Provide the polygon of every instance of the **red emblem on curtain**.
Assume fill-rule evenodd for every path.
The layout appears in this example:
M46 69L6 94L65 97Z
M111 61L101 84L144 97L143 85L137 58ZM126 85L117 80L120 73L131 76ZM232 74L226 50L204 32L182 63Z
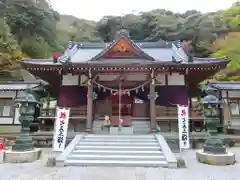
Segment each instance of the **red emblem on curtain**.
M63 119L65 120L66 118L66 113L65 112L61 112L60 115L61 116L58 118Z
M186 112L184 108L181 112L181 116L186 116Z

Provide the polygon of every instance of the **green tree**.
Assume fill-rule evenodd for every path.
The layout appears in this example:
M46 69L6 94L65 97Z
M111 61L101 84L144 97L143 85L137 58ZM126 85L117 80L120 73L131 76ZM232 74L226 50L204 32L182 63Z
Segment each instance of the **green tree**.
M229 61L229 63L227 67L224 71L219 72L216 76L217 79L220 80L233 80L232 77L229 77L225 74L228 74L239 69L240 69L240 48L239 50L240 42L240 32L230 32L226 37L222 37L216 40L213 45L213 49L214 53L213 53L212 57L220 57L227 56ZM240 77L238 77L238 80L240 80ZM234 76L234 80L236 80L235 78Z
M37 41L42 38L49 46L56 46L56 24L58 19L58 15L48 4L45 0L38 1L28 0L12 0L12 2L8 4L5 15L7 22L11 29L11 31L15 36L19 44L26 44L27 39L36 39ZM29 49L25 54L30 55L35 54L34 52L29 54ZM45 57L45 53L43 53L41 57ZM24 47L24 52L26 49ZM43 46L46 47L48 46Z
M29 56L33 58L40 58L38 59L45 57L50 57L51 52L51 48L47 42L41 37L33 37L35 36L24 39L23 39L20 44L22 51L28 55Z
M228 9L224 11L223 10L222 16L225 21L227 26L232 30L235 31L239 31L240 29L240 2L238 2L234 3L231 7L231 8Z
M15 40L10 32L10 29L4 21L3 19L0 19L0 62L0 72L1 76L9 76L16 75L18 71L20 68L20 66L17 61L21 55L19 46L18 45L16 40Z

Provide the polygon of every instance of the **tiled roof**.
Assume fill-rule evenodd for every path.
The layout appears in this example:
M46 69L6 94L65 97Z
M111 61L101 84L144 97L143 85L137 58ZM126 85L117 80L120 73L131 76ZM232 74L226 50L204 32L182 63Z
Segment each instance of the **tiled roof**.
M71 63L80 63L89 61L91 59L100 53L103 49L79 49L76 53L71 56ZM160 49L156 48L143 48L142 50L150 56L154 58L157 61L172 61L172 50L169 48L164 48ZM101 61L102 63L102 60Z
M160 40L155 42L138 41L132 41L141 48L171 48L171 45L175 43L175 40L174 42L172 41L167 42L167 41ZM103 49L107 47L109 45L113 43L111 42L70 42L74 45L78 45L81 49Z
M97 58L109 48L115 44L118 40L113 40L115 41L107 43L101 42L76 42L70 41L68 47L68 48L63 55L58 59L62 63L80 63L87 62L89 61ZM135 42L130 39L129 40L138 50L147 60L164 61L172 61L173 57L177 61L187 60L186 55L183 56L182 54L186 54L182 51L180 53L178 46L178 49L175 45L177 41L175 42L176 41L169 42L161 40L156 42ZM173 50L173 46L177 48L174 49ZM176 51L179 51L179 52L177 54Z
M210 82L208 85L214 88L221 90L230 90L228 91L233 90L240 90L240 82Z
M50 65L54 66L58 66L57 65L61 66L62 64L60 62L56 63L53 63L53 59L23 59L22 63L23 62L27 64L43 65L52 66Z
M23 91L27 89L33 89L39 87L40 84L28 84L18 83L20 84L16 83L18 84L12 83L7 83L5 84L0 84L0 91L18 91L16 90L21 91Z
M141 59L127 59L131 62L129 62L123 59L118 60L114 59L110 59L106 60L101 59L101 63L96 61L92 62L90 61L102 53L101 52L105 51L107 47L111 46L115 41L110 43L98 42L71 42L69 43L69 47L61 57L59 57L59 62L54 63L52 58L46 59L25 59L23 64L28 64L37 67L37 65L48 66L52 66L54 67L61 66L66 63L70 65L73 64L81 64L88 65L88 64L92 65L96 64L109 65L120 65L118 64L124 65L124 63L129 64L133 64L137 63L144 64L153 63L153 62L149 62L150 56L153 60L154 59L154 63L161 64L164 63L173 63L189 65L193 64L204 64L227 63L226 58L199 58L193 57L193 61L191 62L188 61L188 57L182 49L181 47L177 47L175 42L158 41L156 42L135 42L136 47L141 49L142 53L145 54L146 60L145 57L143 62Z

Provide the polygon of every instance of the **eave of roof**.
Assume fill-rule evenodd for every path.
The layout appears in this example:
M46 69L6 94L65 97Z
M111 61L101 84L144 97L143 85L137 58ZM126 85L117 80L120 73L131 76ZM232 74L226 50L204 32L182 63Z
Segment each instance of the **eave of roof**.
M42 85L35 83L37 84L23 83L3 83L5 84L0 84L0 91L23 91L29 89L34 89L39 87Z
M234 91L239 91L240 89L240 82L212 82L208 83L209 86L219 90Z
M25 65L26 66L32 66L41 68L42 67L57 67L61 68L68 67L75 67L77 66L82 67L95 66L93 65L100 66L98 65L105 66L116 66L123 65L121 66L135 65L139 64L140 65L155 65L153 66L160 65L158 66L165 65L179 66L186 67L196 66L201 65L201 66L222 65L227 65L227 60L224 58L215 59L209 58L211 59L205 58L207 59L199 58L194 58L196 59L192 62L183 62L163 61L144 61L137 59L112 59L97 61L89 61L77 63L73 63L69 62L68 64L55 63L51 60L47 59L24 59L21 63Z

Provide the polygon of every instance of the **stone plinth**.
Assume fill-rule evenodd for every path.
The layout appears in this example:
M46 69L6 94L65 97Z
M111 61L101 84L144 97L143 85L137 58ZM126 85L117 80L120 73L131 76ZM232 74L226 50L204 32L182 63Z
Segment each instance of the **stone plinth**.
M110 134L116 135L120 134L124 135L128 135L133 134L133 127L121 127L119 130L119 127L110 127Z
M4 160L5 163L30 163L35 161L39 159L41 155L42 150L37 148L35 149L34 149L30 151L25 151L21 152L9 150L5 151Z
M235 154L233 153L227 152L229 153L221 154L212 154L206 153L202 150L200 150L196 152L196 157L198 161L205 164L214 165L230 165L234 164L236 160L235 159Z

